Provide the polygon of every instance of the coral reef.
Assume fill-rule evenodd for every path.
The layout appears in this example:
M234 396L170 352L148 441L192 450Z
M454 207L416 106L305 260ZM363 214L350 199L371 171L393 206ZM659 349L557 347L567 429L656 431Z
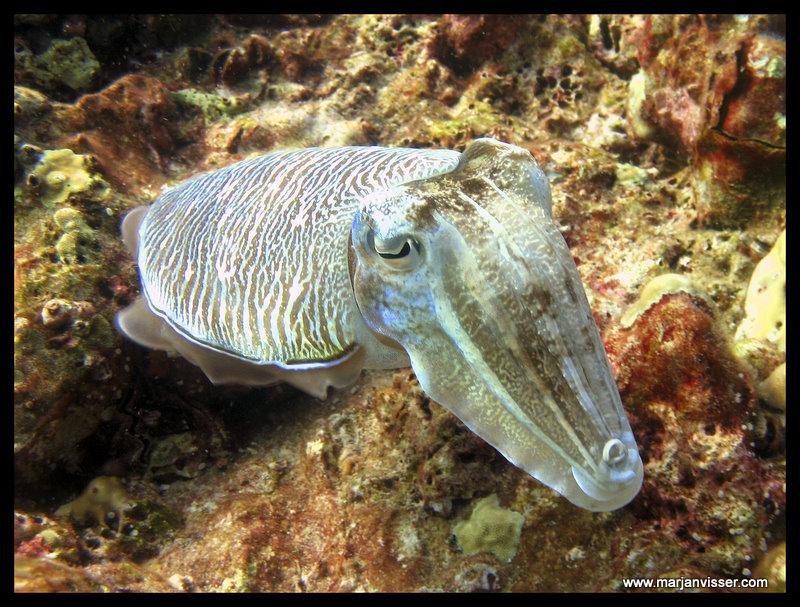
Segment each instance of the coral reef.
M786 105L785 17L758 15L15 15L14 160L14 333L15 587L19 591L619 591L628 577L768 578L773 591L785 591L786 487L785 181ZM517 469L423 392L409 370L367 372L357 384L320 402L284 385L266 388L213 387L191 363L126 343L113 328L113 315L139 293L136 268L119 239L119 222L126 210L151 201L165 184L269 150L291 147L382 144L459 149L480 136L492 136L529 149L551 180L554 216L579 268L646 466L643 490L626 508L605 514L581 511ZM472 537L487 513L505 520L498 543Z
M93 562L92 549L70 526L44 516L30 516L17 511L14 516L14 563L15 573L14 588L16 592L123 592L140 591L173 592L177 589L184 590L158 575L129 560Z
M198 108L202 113L204 117L205 125L208 126L218 121L224 117L230 117L240 111L240 99L210 94L194 89L183 89L173 93L173 98L176 102L185 106Z
M646 18L636 37L640 50L641 71L630 81L629 118L633 132L641 138L668 140L691 158L695 197L703 221L717 225L741 226L780 207L785 196L785 43L773 28L781 28L764 17L744 18L729 16L717 18L673 16L671 24L663 23L666 16ZM655 20L661 21L657 29L672 29L672 36L653 36Z

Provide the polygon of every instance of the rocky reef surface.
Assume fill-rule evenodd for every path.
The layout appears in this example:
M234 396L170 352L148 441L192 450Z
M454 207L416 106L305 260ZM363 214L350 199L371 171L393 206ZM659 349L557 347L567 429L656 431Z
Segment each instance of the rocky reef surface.
M491 15L324 15L150 16L16 15L15 19L14 158L14 320L15 584L20 591L623 591L625 578L770 579L770 591L785 589L785 264L785 21L781 16ZM628 506L607 514L580 510L512 465L424 393L410 370L366 373L356 385L320 401L285 386L256 389L213 387L191 363L127 343L113 328L113 315L139 292L136 267L118 239L119 222L126 210L151 201L165 184L272 149L324 145L394 145L459 149L481 135L527 147L545 169L552 184L555 215L583 278L646 467L643 490Z

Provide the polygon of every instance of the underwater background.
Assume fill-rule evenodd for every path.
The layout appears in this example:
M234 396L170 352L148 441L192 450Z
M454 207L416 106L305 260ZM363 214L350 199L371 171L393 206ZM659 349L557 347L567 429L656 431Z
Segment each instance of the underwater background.
M780 15L314 15L154 16L15 15L14 20L14 350L15 590L21 591L626 591L630 578L768 579L773 592L785 589L785 18ZM644 485L630 504L612 513L586 512L518 469L422 392L410 369L365 372L358 383L321 401L286 385L265 388L213 387L197 366L126 341L113 326L114 315L140 293L136 266L119 238L119 223L127 210L154 200L163 186L270 150L316 146L369 145L461 149L483 135L528 149L550 178L556 220L577 264L644 462Z

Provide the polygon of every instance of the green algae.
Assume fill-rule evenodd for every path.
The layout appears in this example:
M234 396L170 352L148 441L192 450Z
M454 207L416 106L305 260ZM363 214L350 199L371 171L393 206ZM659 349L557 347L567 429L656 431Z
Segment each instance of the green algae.
M487 497L477 500L469 519L458 523L454 526L453 531L459 545L465 554L470 555L486 551L491 552L500 559L504 561L510 561L516 555L524 519L523 515L500 507L498 498L495 493Z
M69 207L57 209L53 216L54 222L63 233L55 244L56 253L61 261L67 264L73 264L86 257L90 253L90 249L87 245L95 240L95 232L86 223L81 213L76 209Z
M129 516L137 515L135 521L128 518L122 521L129 520L128 532L118 536L119 550L135 560L146 558L157 554L162 544L173 536L176 530L182 526L182 519L176 512L152 500L146 500L138 502Z
M29 302L26 307L31 303L53 294L65 295L70 298L77 300L91 300L97 296L96 285L91 281L103 279L107 274L107 268L101 264L91 263L85 263L70 265L49 261L46 248L36 254L41 261L24 276L16 292L17 299L21 302Z
M234 97L230 97L208 93L195 89L188 88L176 91L170 95L180 105L198 109L202 113L206 126L232 117L244 110L244 105L240 99Z
M175 477L182 478L193 478L199 473L199 462L195 462L189 457L199 451L193 435L190 431L162 437L156 440L150 454L148 472L154 479L167 480Z
M77 92L89 89L100 70L100 65L84 39L80 37L75 37L67 40L57 39L52 42L46 51L39 55L33 56L29 51L18 54L17 59L18 65L27 72L34 82L45 89L50 89L62 85Z
M504 126L503 119L488 101L476 100L468 102L462 100L454 109L451 116L441 119L425 119L427 135L430 140L449 146L455 143L459 144L473 138L485 136L494 128Z
M618 184L623 187L632 188L642 188L652 183L652 180L646 171L640 167L627 163L618 163L616 169L615 174Z
M108 349L120 341L120 336L109 321L102 315L98 314L87 320L79 319L73 323L73 333L81 337L86 351L89 352L101 349Z

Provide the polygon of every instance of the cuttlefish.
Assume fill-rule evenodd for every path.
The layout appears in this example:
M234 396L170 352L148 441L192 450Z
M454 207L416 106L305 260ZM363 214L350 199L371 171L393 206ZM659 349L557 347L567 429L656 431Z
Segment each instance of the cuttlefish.
M316 148L274 152L195 177L165 190L151 206L135 208L122 222L123 239L138 261L143 295L118 315L117 324L124 334L143 346L178 353L201 368L212 382L266 385L285 381L317 397L355 382L362 370L412 367L424 391L515 464L577 505L593 511L614 510L628 503L640 490L644 469L577 268L552 216L549 182L529 151L485 137L471 142L464 151L371 147Z

